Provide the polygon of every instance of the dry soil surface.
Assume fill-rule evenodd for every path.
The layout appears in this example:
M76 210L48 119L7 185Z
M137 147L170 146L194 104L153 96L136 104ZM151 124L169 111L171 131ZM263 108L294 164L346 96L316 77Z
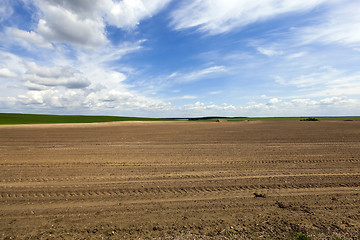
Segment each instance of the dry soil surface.
M304 239L308 237L315 239L335 238L360 239L360 121L324 121L316 122L282 121L232 122L223 123L193 122L175 122L122 122L112 123L0 126L0 238L5 239L171 239L257 239L263 238Z

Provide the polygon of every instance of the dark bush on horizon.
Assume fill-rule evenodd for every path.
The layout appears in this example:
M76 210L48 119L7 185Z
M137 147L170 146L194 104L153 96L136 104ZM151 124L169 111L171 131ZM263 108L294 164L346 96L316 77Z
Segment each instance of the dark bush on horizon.
M320 121L316 118L312 117L309 117L305 119L301 119L300 121Z

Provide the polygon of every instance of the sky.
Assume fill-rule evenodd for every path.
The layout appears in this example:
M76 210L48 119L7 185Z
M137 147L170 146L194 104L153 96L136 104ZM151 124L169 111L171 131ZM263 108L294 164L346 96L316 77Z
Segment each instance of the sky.
M156 117L241 116L255 117L290 116L360 116L360 0L260 0L256 1L240 0L0 0L0 112L62 114L108 115L125 116Z

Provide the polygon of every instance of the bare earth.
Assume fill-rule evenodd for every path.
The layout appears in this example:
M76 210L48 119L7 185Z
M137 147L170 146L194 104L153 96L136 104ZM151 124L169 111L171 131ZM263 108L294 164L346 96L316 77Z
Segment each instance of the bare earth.
M86 124L0 126L0 239L108 239L159 238L196 239L301 238L301 232L314 239L334 238L360 239L360 121L334 121L307 122L293 121L259 121L255 122L210 123L202 122L129 122Z

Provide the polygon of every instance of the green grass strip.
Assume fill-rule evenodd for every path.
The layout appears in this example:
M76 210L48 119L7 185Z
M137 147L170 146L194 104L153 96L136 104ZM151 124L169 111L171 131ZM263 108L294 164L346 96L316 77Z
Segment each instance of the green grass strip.
M0 113L0 125L17 124L43 124L66 123L89 123L102 122L125 121L170 121L173 119L159 118L151 118L129 117L107 116L98 116L76 115L54 115L32 114L28 114L6 113Z

